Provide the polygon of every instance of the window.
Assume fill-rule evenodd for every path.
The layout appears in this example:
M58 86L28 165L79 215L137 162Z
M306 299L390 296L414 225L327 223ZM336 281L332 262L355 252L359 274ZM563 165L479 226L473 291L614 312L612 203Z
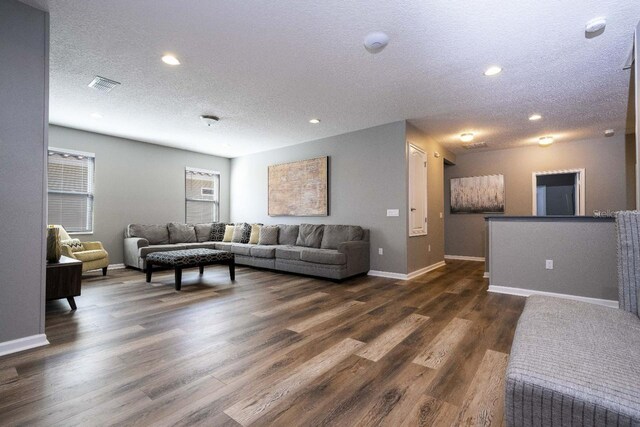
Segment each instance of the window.
M185 171L185 199L186 223L194 224L215 222L219 221L219 186L220 176L219 172L187 167Z
M50 148L48 158L48 224L60 224L70 233L93 233L94 179L95 155L91 153L86 153L60 149Z

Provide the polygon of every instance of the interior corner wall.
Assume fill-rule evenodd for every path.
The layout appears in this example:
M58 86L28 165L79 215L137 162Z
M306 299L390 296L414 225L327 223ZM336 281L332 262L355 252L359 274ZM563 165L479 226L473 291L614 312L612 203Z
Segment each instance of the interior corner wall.
M612 137L569 142L559 142L547 147L531 146L500 150L460 154L456 157L456 165L445 167L445 250L447 255L483 257L485 253L485 214L450 214L450 178L498 174L504 174L505 190L505 215L532 216L532 172L585 168L586 215L593 215L594 211L614 211L626 209L627 203L625 163L625 134L620 134Z
M0 219L3 225L2 240L0 247L0 344L11 347L8 343L18 339L42 335L44 331L45 254L44 243L46 216L43 200L45 195L46 124L48 120L48 14L15 0L3 0L0 4L0 56L3 60L0 66L0 91L3 101L0 107Z
M268 224L298 224L302 223L359 225L370 230L371 242L371 270L407 274L407 248L405 132L405 122L401 121L367 129L232 159L231 168L231 221L236 222L254 222ZM268 165L283 163L329 155L329 217L268 217ZM386 209L399 209L400 217L386 217ZM378 248L383 248L383 255L378 255Z
M427 159L427 234L423 236L418 236L407 237L407 255L408 271L413 272L438 263L444 260L445 250L445 242L444 219L439 216L444 213L444 160L455 161L455 155L447 150L431 138L411 124L407 123L406 132L406 140L425 151ZM441 157L435 157L436 151ZM408 227L404 234L408 236Z
M634 54L634 74L635 82L634 80L635 94L635 129L636 145L635 149L636 161L635 177L636 183L636 209L640 210L640 61L639 57L640 47L640 23L638 23L635 33Z
M94 231L92 235L76 235L83 241L100 240L109 253L111 264L119 264L123 262L123 243L125 226L130 223L161 224L171 222L185 222L185 166L220 171L220 221L229 221L229 195L230 159L132 140L52 125L49 129L49 146L66 149L95 153Z

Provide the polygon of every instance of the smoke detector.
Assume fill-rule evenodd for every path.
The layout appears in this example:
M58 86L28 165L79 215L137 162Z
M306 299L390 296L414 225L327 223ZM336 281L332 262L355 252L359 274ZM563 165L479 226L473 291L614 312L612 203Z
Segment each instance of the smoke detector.
M122 83L116 81L99 76L95 76L95 77L88 85L88 87L95 89L101 92L107 93Z
M210 115L201 115L200 118L205 124L205 125L209 127L212 126L220 120L218 116Z
M365 37L364 42L364 46L366 50L370 53L375 54L381 52L387 45L389 41L389 37L386 33L382 32L371 32Z

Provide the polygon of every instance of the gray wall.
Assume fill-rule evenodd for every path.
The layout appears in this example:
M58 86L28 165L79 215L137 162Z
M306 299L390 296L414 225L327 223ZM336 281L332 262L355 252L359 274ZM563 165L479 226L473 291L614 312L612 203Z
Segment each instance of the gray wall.
M506 215L532 215L532 172L543 171L585 168L586 214L591 215L595 211L622 210L627 208L625 161L625 135L621 133L611 138L606 138L569 142L558 142L548 147L531 146L522 148L459 154L454 165L445 167L445 250L447 255L483 257L485 252L485 235L484 214L449 214L449 182L451 178L495 174L503 174L505 178L505 187Z
M444 220L439 214L444 213L444 160L455 161L456 156L445 149L435 141L407 122L406 140L424 150L427 155L427 184L428 188L427 213L427 235L407 237L408 256L408 271L412 272L444 260L445 251ZM440 154L439 159L434 156L435 152Z
M0 220L3 226L2 239L0 246L0 343L44 333L44 230L46 218L43 204L45 184L44 170L46 143L46 125L48 118L48 14L13 0L5 0L0 3L0 56L3 60L0 66L0 91L3 101L0 107L0 206Z
M84 241L97 240L103 243L110 255L110 263L123 263L123 232L128 223L150 223L185 222L185 191L184 172L186 166L221 171L221 221L229 221L229 189L230 163L229 159L130 140L57 126L49 126L49 146L95 153L95 200L94 231L93 235L81 235L75 236Z
M406 165L405 158L405 122L402 121L284 148L231 159L231 220L272 224L284 223L289 224L312 223L360 225L371 230L371 270L407 273ZM267 213L268 201L267 172L269 165L311 158L329 155L329 183L330 211L328 217L269 217ZM400 217L386 217L386 209L400 209ZM377 255L380 247L384 249L384 255Z
M611 300L618 300L617 282L616 235L614 222L592 221L587 222L562 220L556 222L541 220L529 220L525 221L490 221L490 286L502 286ZM545 262L548 258L554 261L554 268L550 270L545 269Z

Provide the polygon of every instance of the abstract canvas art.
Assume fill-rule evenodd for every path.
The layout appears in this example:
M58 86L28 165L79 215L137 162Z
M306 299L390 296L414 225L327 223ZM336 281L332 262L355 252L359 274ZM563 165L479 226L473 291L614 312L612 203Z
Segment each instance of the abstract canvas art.
M328 216L328 156L282 164L268 166L268 216Z
M504 175L488 175L475 177L453 178L450 181L450 212L453 214L466 213L505 213L504 180Z

